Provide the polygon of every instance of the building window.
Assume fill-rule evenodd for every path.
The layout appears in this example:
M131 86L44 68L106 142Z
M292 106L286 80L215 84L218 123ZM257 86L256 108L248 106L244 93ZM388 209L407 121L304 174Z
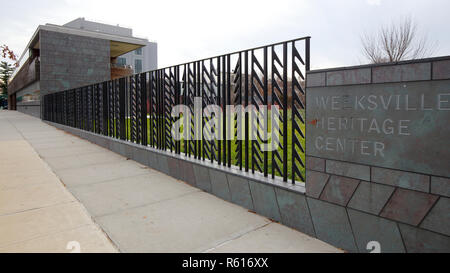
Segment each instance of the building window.
M117 65L121 66L125 66L126 64L126 58L120 57L118 58L117 59Z
M135 54L138 55L142 55L142 48L139 48L135 50Z
M142 60L140 59L136 59L135 62L135 68L134 66L135 73L141 73L142 71Z

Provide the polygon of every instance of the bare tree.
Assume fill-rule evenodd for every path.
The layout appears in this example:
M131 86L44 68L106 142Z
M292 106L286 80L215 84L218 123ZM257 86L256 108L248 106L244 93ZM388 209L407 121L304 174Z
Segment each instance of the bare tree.
M402 20L402 21L381 27L378 33L370 35L365 34L361 36L361 39L363 55L372 63L376 63L395 62L403 60L408 60L428 57L433 54L436 44L431 45L428 40L426 35L419 36L417 25L409 16Z

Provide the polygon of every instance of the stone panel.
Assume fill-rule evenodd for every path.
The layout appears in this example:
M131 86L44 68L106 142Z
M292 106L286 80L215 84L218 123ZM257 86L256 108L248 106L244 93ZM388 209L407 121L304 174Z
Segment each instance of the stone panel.
M408 172L399 171L387 169L382 168L372 167L371 181L375 182L398 187L420 191L425 192L429 192L430 182L430 177L425 175Z
M210 192L211 192L211 184L209 172L208 168L195 164L194 163L193 168L196 180L196 183L197 187L205 191Z
M383 66L373 67L372 70L372 83L381 83L396 82L400 82L401 80L402 74L402 70L400 66L394 66L396 65L392 66Z
M324 72L320 73L308 73L306 83L307 83L307 87L311 87L324 86L326 85L326 73Z
M310 156L354 163L446 177L450 177L450 169L447 164L450 160L450 148L446 136L450 135L450 79L440 81L419 81L411 82L323 87L315 87L313 91L305 93L307 97L306 144L306 154Z
M406 249L408 253L450 253L450 237L441 235L436 233L417 228L407 225L403 224L399 224L399 226Z
M232 201L234 203L246 208L250 210L254 210L253 202L252 197L250 191L249 184L248 180L241 177L229 174L227 174Z
M444 234L450 236L450 198L441 197L425 218L420 227Z
M182 179L180 172L179 164L179 160L175 158L171 157L167 157L167 161L168 165L169 175L177 179Z
M327 182L329 178L329 175L324 173L307 170L306 171L306 183L305 181L306 193L307 195L315 198L319 198L320 194L322 193L323 189Z
M353 69L334 71L327 72L327 86L349 85L360 84L366 84L370 83L371 79L371 68L356 68L358 69Z
M418 81L431 80L431 63L410 63L412 64L407 64L401 65L402 75L402 81Z
M438 198L437 196L429 194L408 190L397 188L383 210L380 215L387 218L395 220L400 222L407 223L413 225L418 225L422 220L431 208Z
M433 62L433 80L437 80L450 79L450 60L441 60L443 61L439 61Z
M326 163L326 172L332 174L351 177L357 179L359 179L369 181L370 179L370 168L371 167L362 165L344 162L340 162L331 160L327 160Z
M135 147L134 146L133 155L133 160L134 160L142 164L147 166L148 164L148 160L147 156L148 152L147 150Z
M110 80L110 42L107 40L42 30L40 32L40 75L41 95L54 92L65 90L99 82Z
M372 241L376 241L380 243L380 247L381 253L391 253L389 252L401 253L405 252L405 250L399 230L396 223L380 217L349 209L348 208L348 213L352 228L358 248L360 252L370 252L367 248L367 244Z
M336 176L331 176L326 186L321 195L320 199L337 204L342 206L346 206L359 184L359 180L344 177Z
M348 251L356 252L358 251L354 240L349 220L345 208L341 206L335 205L315 199L307 197L307 200L310 210L317 238L338 247Z
M194 165L189 162L184 160L180 160L179 165L181 176L182 177L181 180L182 180L193 186L196 186L196 182L195 175L194 171L193 166Z
M436 177L431 177L431 193L445 196L450 197L450 179L446 178Z
M158 169L158 166L159 164L157 160L158 159L156 153L152 152L149 152L147 158L148 162L148 166L151 168L156 169Z
M268 185L253 181L249 181L250 190L252 197L254 205L255 210L257 213L279 222L281 221L281 217L279 208L275 193L274 187Z
M163 155L155 153L157 164L157 169L161 172L167 174L169 174L169 168L167 160L167 157Z
M296 229L302 232L311 236L315 237L315 234L308 206L304 195L285 190L279 188L275 188L276 195L281 215L281 222L285 225Z
M380 213L387 201L388 201L394 190L394 187L373 183L362 181L361 182L349 203L348 206L355 209L360 210L371 213L377 215Z
M322 172L326 171L325 170L325 160L320 158L311 157L307 156L309 157L306 157L306 169L311 170Z
M227 179L226 173L212 169L211 170L210 168L209 173L211 180L211 185L212 193L217 196L225 200L230 201L231 201L231 197Z

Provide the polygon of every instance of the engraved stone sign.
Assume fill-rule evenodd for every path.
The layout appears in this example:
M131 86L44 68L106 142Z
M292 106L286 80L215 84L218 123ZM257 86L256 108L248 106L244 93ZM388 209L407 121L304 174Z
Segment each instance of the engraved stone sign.
M441 176L450 176L450 81L446 80L430 81L341 86L307 88L307 124L306 151L307 155L409 171L431 174Z

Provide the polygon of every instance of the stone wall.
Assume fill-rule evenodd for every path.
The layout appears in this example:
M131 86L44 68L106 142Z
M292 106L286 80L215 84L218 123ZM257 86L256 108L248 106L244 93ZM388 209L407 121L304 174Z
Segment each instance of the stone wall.
M40 101L32 101L30 102L21 102L17 103L17 111L30 115L35 117L40 118L41 114Z
M314 224L318 238L351 251L365 251L368 241L379 241L382 251L405 252L450 252L450 89L450 58L446 57L391 64L312 71L307 74L307 121L306 132L307 160L306 189ZM313 210L322 211L324 217L316 218Z
M40 32L40 55L41 63L40 75L41 95L70 89L91 84L110 80L110 42L106 40L42 30Z
M350 86L358 88L360 94L383 91L387 94L398 92L398 87L391 87L401 84L407 93L410 83L422 84L425 91L436 95L450 92L450 57L407 63L308 72L307 79L306 185L286 183L279 179L266 178L261 175L245 173L236 168L229 168L171 153L54 123L48 123L178 179L182 180L205 191L331 244L351 252L368 252L368 243L374 241L380 243L380 252L450 252L450 177L446 175L446 159L449 153L448 127L435 126L433 122L450 121L449 116L440 112L447 106L445 96L441 101L441 110L419 110L427 114L403 117L407 111L398 111L396 119L420 121L425 125L430 124L430 131L437 130L441 133L429 132L434 138L424 137L419 139L426 148L421 150L424 161L422 165L419 158L412 158L416 154L406 153L411 145L422 144L411 140L417 123L402 123L411 134L386 137L382 134L352 132L322 129L318 116L340 111L339 117L359 117L350 106L347 113L337 109L320 112L311 99L322 93L332 92L337 96L350 98ZM388 165L376 158L380 153L370 155L349 153L342 155L342 151L330 150L325 153L313 147L315 138L321 134L336 137L385 142L384 155L398 155L402 161L413 161L402 163L388 161ZM427 160L427 153L436 153L435 140L439 142L441 153L435 157L436 168ZM372 76L377 70L400 71L398 76L387 73L385 78ZM383 113L373 109L374 117L384 119ZM404 145L393 152L388 151L392 148L391 143ZM419 73L422 66L429 68L428 72ZM417 77L405 72L410 71L417 71ZM416 163L419 170L410 170ZM395 140L399 137L405 137L401 142ZM428 118L430 122L423 123Z

